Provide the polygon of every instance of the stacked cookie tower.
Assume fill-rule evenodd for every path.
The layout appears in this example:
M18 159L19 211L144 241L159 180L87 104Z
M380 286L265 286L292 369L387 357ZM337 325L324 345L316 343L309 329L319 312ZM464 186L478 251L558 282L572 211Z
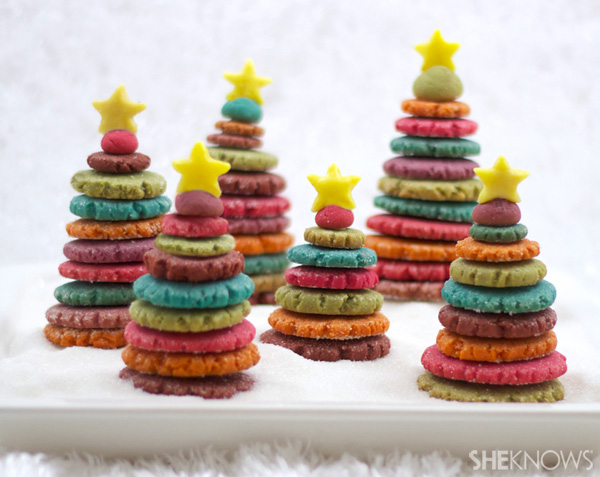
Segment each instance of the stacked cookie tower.
M263 102L259 89L270 83L270 79L257 76L252 61L248 59L241 73L225 73L225 78L234 84L234 88L227 96L227 101L222 109L222 114L230 120L219 120L215 126L222 132L208 136L207 141L219 146L208 148L212 157L231 164L231 171L220 178L219 183L224 194L222 198L225 207L224 216L229 223L229 231L234 236L237 250L245 255L245 272L253 279L256 289L251 301L255 304L274 304L274 292L285 283L283 273L289 265L285 252L293 244L293 237L284 231L289 227L289 219L283 215L290 207L289 200L277 195L286 187L286 182L281 176L268 172L277 166L278 161L276 156L255 149L261 148L264 129L257 125L263 114L261 106Z
M151 393L200 396L204 398L228 398L240 391L250 390L253 382L251 377L239 372L256 365L260 357L256 346L251 342L255 335L254 325L243 318L249 314L251 306L248 300L254 289L253 281L243 273L244 261L243 255L234 250L234 238L227 234L228 224L222 217L223 205L219 197L218 176L229 170L230 165L211 159L203 143L197 142L188 159L173 161L174 168L182 174L175 203L177 213L165 215L162 232L155 240L156 248L144 254L144 261L149 272L134 283L134 291L138 299L129 307L132 320L126 327L125 336L128 344L121 356L128 367L121 371L120 378L132 380L135 387Z
M285 347L308 359L319 361L337 361L342 359L356 361L373 360L389 354L390 341L384 334L389 326L389 320L379 311L383 301L382 295L372 289L378 282L378 276L368 268L376 263L377 258L373 251L363 246L364 233L350 227L355 219L351 210L355 207L351 194L352 189L361 178L354 176L341 176L337 165L331 165L325 177L309 175L309 180L319 193L311 209L317 213L315 220L317 226L306 229L304 236L309 243L291 248L288 253L289 260L301 265L286 271L285 277L288 284L278 289L275 295L276 302L281 306L270 315L269 322L273 329L262 334L260 341Z
M47 340L62 346L91 346L99 348L113 348L125 345L123 328L130 319L128 308L134 297L131 283L146 272L142 259L145 252L153 248L153 238L160 232L162 216L171 206L170 200L162 195L167 183L159 174L146 171L150 164L150 157L137 152L138 141L135 135L137 128L132 116L145 109L145 105L130 101L124 86L120 85L109 99L92 103L102 116L99 132L104 133L101 143L102 151L90 155L87 161L92 170L77 171L70 183L81 195L74 197L70 204L70 211L81 218L67 225L67 233L75 239L64 246L63 253L70 260L60 265L59 272L63 277L75 280L58 287L54 294L60 303L47 310L46 317L49 323L44 330Z
M506 160L501 156L491 169L475 169L485 186L473 211L474 224L470 230L470 236L458 243L456 249L459 257L450 267L450 277L442 290L442 296L450 304L440 309L439 320L444 327L437 336L437 344L426 349L422 357L422 364L428 372L418 378L419 389L428 391L432 397L462 401L489 401L550 402L563 399L564 393L562 384L556 379L566 372L566 358L555 350L557 341L553 328L557 320L556 312L550 308L557 294L553 285L543 279L546 273L546 266L535 258L539 253L539 243L526 239L527 228L519 222L521 216L516 186L529 174L525 171L510 168Z
M413 116L396 121L396 130L407 135L391 140L391 150L400 155L385 162L383 166L386 176L380 179L378 187L385 194L375 198L375 205L388 213L368 218L367 226L383 235L367 236L366 246L375 250L378 256L378 263L375 269L381 281L376 289L387 298L406 300L439 300L441 288L448 275L450 262L456 258L454 248L456 241L466 238L471 221L471 213L482 186L472 172L477 163L463 157L479 154L480 148L477 143L462 138L477 131L477 123L462 118L470 112L469 105L455 100L462 94L462 83L454 71L451 56L460 45L444 42L438 29L429 42L415 47L424 56L423 73L414 81L413 90L416 98L402 102L402 110Z

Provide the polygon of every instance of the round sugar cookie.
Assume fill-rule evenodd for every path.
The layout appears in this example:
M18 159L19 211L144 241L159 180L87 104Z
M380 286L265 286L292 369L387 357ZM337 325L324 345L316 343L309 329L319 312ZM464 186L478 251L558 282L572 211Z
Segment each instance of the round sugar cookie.
M230 195L259 196L272 196L284 190L286 186L286 182L284 178L278 175L270 173L258 173L237 171L233 171L219 177L219 183L222 193Z
M290 207L290 203L286 198L278 196L266 197L250 197L226 195L220 196L224 206L224 211L223 216L227 218L242 218L273 217L278 216L286 212Z
M212 257L189 257L172 255L161 251L157 249L153 249L144 256L144 262L149 273L157 278L172 281L195 282L201 282L221 280L229 278L242 273L244 266L244 256L238 252L234 251L225 254Z
M533 259L515 262L504 262L500 263L488 262L477 262L460 258L452 262L450 268L450 275L453 280L460 283L482 287L504 288L505 287L521 287L534 285L542 280L546 274L546 266L539 260Z
M124 333L122 328L105 329L100 329L86 328L86 329L66 327L49 324L44 327L44 336L51 342L60 346L67 347L77 346L82 347L91 347L105 349L113 349L125 346L127 344L124 337Z
M413 99L404 100L401 105L402 111L413 116L433 118L460 118L466 116L470 113L470 107L465 103L456 101L446 102L436 102Z
M130 221L99 221L91 219L79 219L66 225L66 230L69 236L74 238L94 240L123 240L145 238L157 236L161 231L161 226L162 216L153 218Z
M143 261L144 254L154 248L154 238L147 238L143 239L123 240L93 240L79 239L68 242L63 248L63 253L67 258L76 262L93 263L112 263L139 262Z
M506 226L487 226L475 224L469 229L469 234L474 240L483 242L500 243L504 244L517 242L523 239L527 236L528 231L526 226L522 224L517 224Z
M481 225L494 226L508 226L516 224L521 220L521 212L519 206L515 203L502 198L498 198L478 205L473 210L473 221Z
M349 289L359 289L372 288L377 284L379 280L376 273L368 269L328 268L309 266L299 266L287 270L285 274L285 279L289 285L308 288L315 288L336 289L340 290Z
M277 217L241 218L228 218L227 220L229 224L229 233L236 235L252 235L265 234L280 233L287 229L291 221L287 217L281 216L275 216Z
M435 138L428 138L412 136L402 136L391 141L390 147L393 152L405 156L439 157L458 158L462 158L466 156L478 155L480 152L480 145L476 142L465 139Z
M90 168L100 172L117 174L121 174L137 172L145 170L150 166L151 160L147 155L139 153L121 154L111 154L104 152L97 152L88 156L87 162Z
M437 159L418 157L396 157L384 162L383 169L388 176L401 177L406 179L427 180L462 180L474 177L474 168L479 165L472 160L461 158L451 158Z
M365 246L375 251L378 257L390 259L395 259L417 261L437 261L450 262L456 258L455 247L454 242L433 241L373 235L368 235L366 238Z
M303 265L322 267L345 268L361 268L375 265L377 261L377 256L375 252L369 248L363 247L359 249L342 250L328 249L324 247L320 247L310 244L303 244L289 249L288 254L288 259L293 262Z
M70 210L73 214L82 218L104 221L126 221L144 219L156 217L163 215L170 209L171 205L170 199L164 196L160 196L148 199L134 200L121 200L94 198L84 195L74 196L70 203Z
M396 281L415 281L419 282L444 281L449 278L449 272L450 262L420 262L386 259L379 259L373 270L381 279L386 279Z
M48 309L45 315L48 322L53 325L65 327L86 329L84 328L123 328L131 320L128 306L105 306L101 307L81 306L73 306L58 304Z
M412 136L436 137L451 138L458 138L474 134L478 130L478 125L473 121L461 119L445 118L406 117L405 117L396 121L395 126L397 131Z
M72 281L55 288L54 297L62 304L76 306L109 306L128 305L136 298L131 283L96 283L80 281Z
M231 134L240 136L255 137L260 137L264 135L264 129L254 124L250 124L236 121L232 120L226 121L221 120L216 122L215 128L222 130L225 134Z
M256 293L251 296L249 300L252 305L259 305L263 304L270 305L276 305L275 296L274 298L274 293L270 292L266 292L264 293Z
M244 150L222 147L207 147L208 151L213 158L230 164L232 170L251 171L255 171L264 172L275 168L278 163L277 157L267 152L251 150Z
M245 255L277 254L286 251L293 243L294 239L292 235L287 233L279 233L275 234L247 235L238 235L234 236L235 242L235 250L236 250Z
M456 243L456 256L470 260L484 262L505 262L529 260L539 255L540 248L537 242L526 239L510 244L495 244L477 241L470 237Z
M388 299L403 301L441 301L441 292L444 282L421 282L399 281L381 279L374 289Z
M383 303L383 298L381 294L372 290L337 290L313 289L286 285L279 288L274 295L278 305L287 310L300 313L306 313L326 315L368 315L380 310Z
M311 227L304 230L304 239L311 244L322 247L340 249L359 249L364 245L365 237L362 231L352 228L336 229L327 229L319 227Z
M262 145L262 141L256 138L247 136L240 136L228 134L212 134L207 137L207 142L228 148L247 149L251 149L260 148Z
M147 272L146 268L143 263L136 262L96 264L68 261L61 264L58 269L61 276L71 279L93 282L117 282L132 283Z
M75 190L88 196L106 199L146 199L159 196L165 192L166 188L166 180L160 175L154 172L146 171L124 174L113 174L89 170L84 170L76 173L71 180L71 184Z
M399 216L388 214L382 214L370 217L367 221L367 227L385 235L431 240L454 241L461 240L469 236L469 231L470 225L461 223L451 222L443 222L435 220L423 219L415 218L407 216Z
M402 198L435 201L458 201L460 202L477 200L483 186L482 182L477 179L466 179L453 181L431 180L416 180L385 176L378 181L378 189L390 196Z
M162 226L162 233L173 236L191 238L195 238L214 237L226 234L228 233L228 221L221 217L203 217L178 214L168 214L163 217Z
M250 277L254 283L255 287L254 289L254 293L259 293L274 292L280 287L285 285L286 283L283 273L276 273L274 274L268 274L254 275Z
M255 275L277 273L281 273L289 267L290 263L286 253L280 253L278 254L251 255L244 257L245 264L244 265L244 273L251 275Z
M413 216L446 221L472 223L471 213L477 202L428 201L413 199L405 199L384 195L375 198L374 205L392 214Z
M166 253L177 255L195 257L210 257L229 253L234 250L235 244L233 236L227 234L216 237L198 238L187 238L164 234L160 233L156 238L154 242L156 248Z

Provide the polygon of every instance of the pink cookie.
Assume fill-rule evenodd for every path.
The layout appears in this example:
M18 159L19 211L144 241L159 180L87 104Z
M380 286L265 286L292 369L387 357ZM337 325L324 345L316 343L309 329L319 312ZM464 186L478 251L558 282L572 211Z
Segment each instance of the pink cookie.
M63 249L64 255L70 260L77 262L94 263L111 263L134 262L141 262L145 253L154 248L154 237L148 238L128 240L97 240L79 239L66 243Z
M244 197L238 196L224 195L221 197L225 209L223 216L229 218L258 217L271 217L280 215L287 211L290 207L290 203L287 199L278 196L268 197Z
M148 273L144 264L139 262L133 262L109 264L92 264L70 261L62 263L59 267L59 272L63 277L76 280L96 282L115 282L132 283L143 275Z
M397 131L413 136L457 138L474 134L477 130L478 126L475 122L464 119L447 119L435 118L437 119L418 117L406 117L396 121L395 125Z
M387 259L378 259L377 264L372 269L381 279L385 279L399 281L442 282L449 279L449 273L450 263L446 262L416 262Z
M222 235L228 233L228 222L224 218L218 217L205 217L175 214L169 214L163 217L162 228L162 233L175 236L192 238L213 237Z
M469 236L469 231L471 224L452 222L444 222L433 220L403 216L399 216L387 214L383 214L370 217L367 221L367 227L385 235L432 240L455 241L463 240Z
M564 355L555 351L543 357L524 361L518 361L499 363L468 361L446 356L434 345L427 348L422 356L421 361L426 370L437 376L450 379L482 384L501 385L522 385L538 383L558 378L567 371L566 359Z
M322 228L333 229L349 228L353 223L354 219L354 215L352 211L336 205L329 205L318 211L315 217L316 225Z
M472 213L473 221L478 224L489 226L508 226L516 224L520 221L521 217L520 207L515 203L502 198L496 199L475 206Z
M214 196L207 192L199 190L193 190L177 194L175 200L175 208L178 213L184 215L211 217L218 217L222 215L224 209L223 204L220 198Z
M290 222L288 218L283 216L277 216L279 217L251 218L228 218L229 226L229 233L236 235L254 235L266 233L279 233L284 231L288 227Z
M245 318L242 322L231 327L206 332L188 333L160 331L141 326L132 321L125 327L125 338L128 343L136 347L152 351L207 353L215 353L237 349L246 345L252 341L256 332L255 327Z
M58 304L53 306L46 311L46 318L48 322L54 325L80 329L95 328L123 328L131 320L129 312L129 306L71 306L62 304Z
M479 165L475 162L467 159L459 158L445 158L441 159L421 157L396 157L386 161L383 166L385 173L391 176L412 179L435 180L460 180L474 177L474 168Z
M299 266L286 270L285 277L288 284L302 287L334 289L355 289L372 288L377 285L379 280L377 274L370 270L362 269L325 268L309 266Z
M133 154L138 149L138 141L135 135L127 130L111 130L104 135L101 141L101 146L104 152L117 155Z

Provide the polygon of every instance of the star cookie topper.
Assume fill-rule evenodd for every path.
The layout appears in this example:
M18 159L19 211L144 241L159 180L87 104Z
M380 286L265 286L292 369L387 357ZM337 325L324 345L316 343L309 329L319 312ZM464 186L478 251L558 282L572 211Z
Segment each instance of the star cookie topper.
M346 209L354 209L356 205L352 197L351 192L361 178L355 175L343 176L341 174L339 168L336 164L331 164L328 169L327 173L324 177L313 174L306 176L317 192L317 196L312 205L312 211L317 212L325 207L329 205L336 205Z
M120 129L125 129L135 134L137 131L137 125L133 119L134 116L146 109L146 105L144 104L131 101L123 84L116 88L111 97L105 100L97 100L92 102L93 107L101 114L102 119L98 131L103 134L111 130Z
M416 51L423 56L423 60L422 71L425 71L434 66L442 66L446 67L452 71L454 71L455 67L452 61L452 56L460 47L460 43L451 43L444 40L439 29L436 29L428 42L419 44L414 47Z
M478 199L478 203L484 203L498 198L502 198L515 203L520 202L520 198L517 192L517 185L529 176L529 172L524 170L511 168L504 156L500 156L491 168L474 168L474 172L482 181L484 185Z
M265 77L261 77L256 74L253 61L248 59L240 73L224 73L223 77L234 85L234 89L226 95L226 100L231 101L243 97L250 99L261 105L264 103L259 89L271 83L272 79Z
M212 159L208 151L203 143L199 141L194 145L189 158L172 161L173 168L182 175L177 188L177 193L180 194L184 192L195 190L201 190L207 192L216 197L220 197L221 193L218 181L218 177L228 172L231 166L227 163Z

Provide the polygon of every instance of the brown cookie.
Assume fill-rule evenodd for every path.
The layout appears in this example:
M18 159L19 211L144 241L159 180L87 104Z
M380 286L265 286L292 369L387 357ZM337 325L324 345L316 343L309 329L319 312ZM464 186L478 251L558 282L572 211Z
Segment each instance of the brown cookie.
M50 324L65 327L85 329L88 328L123 328L131 319L129 312L129 306L74 306L58 304L53 306L46 311L46 319Z
M229 134L212 134L207 137L207 142L223 147L245 149L253 149L258 148L262 146L262 140L251 137L231 135Z
M456 252L457 256L468 260L494 262L504 262L528 260L539 255L540 249L538 242L525 239L509 244L496 244L477 241L470 237L456 243Z
M275 174L263 172L253 172L233 171L219 177L219 183L222 193L233 195L262 196L272 196L284 190L286 186L286 182L284 178Z
M274 293L270 292L265 292L263 293L255 293L251 296L249 300L252 305L264 305L262 304L271 305L276 305Z
M264 135L264 130L263 128L253 124L244 123L231 120L230 121L226 121L220 120L215 125L216 128L221 130L225 133L234 135L252 137L260 137Z
M288 249L293 243L293 235L286 233L277 233L275 234L247 235L238 235L234 236L235 242L235 249L245 255L273 254L282 252Z
M128 173L141 171L147 169L150 165L151 161L149 157L140 153L124 154L122 155L110 154L103 152L97 152L90 155L87 160L89 167L99 172L114 173Z
M127 344L124 335L124 331L122 328L104 329L83 329L59 326L51 324L47 324L44 329L44 335L50 342L64 347L79 346L84 347L91 346L96 348L111 349L122 347Z
M277 273L275 274L270 274L254 275L250 276L255 285L254 293L274 292L280 287L287 284L286 283L283 273Z
M379 284L374 288L386 298L395 300L410 301L438 301L442 300L441 291L444 285L444 281L436 282L425 282L397 281L380 279Z
M157 236L161 231L161 224L163 216L131 221L101 221L90 219L79 219L66 225L66 231L70 237L82 239L105 240L137 239Z

